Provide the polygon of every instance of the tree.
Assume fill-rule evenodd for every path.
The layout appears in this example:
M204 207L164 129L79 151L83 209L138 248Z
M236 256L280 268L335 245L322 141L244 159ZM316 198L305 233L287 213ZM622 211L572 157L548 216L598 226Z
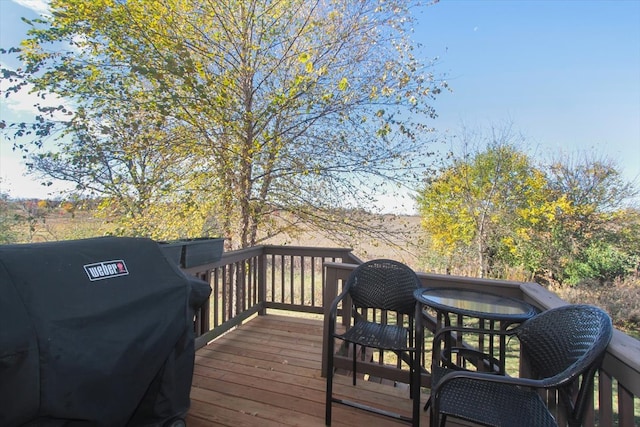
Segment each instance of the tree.
M41 93L54 93L73 101L74 117L63 128L77 135L78 124L92 122L95 128L116 121L123 130L132 127L131 119L115 121L114 112L130 109L164 117L162 132L147 149L164 143L175 134L190 136L165 148L182 161L169 161L180 170L172 175L179 178L166 203L154 200L154 206L194 207L237 246L248 246L282 229L282 222L269 223L272 212L286 212L292 225L304 222L329 233L337 228L363 228L361 218L343 216L337 208L369 208L381 181L409 185L417 178L428 151L428 120L435 114L429 103L447 82L439 82L415 56L408 35L412 9L421 1L230 0L220 1L145 0L113 1L53 0L52 17L36 22L20 53L26 68L4 75L16 81L14 93L31 84ZM113 144L114 134L103 135L101 142L89 131L76 147L79 153L55 159L67 163L103 144ZM22 123L13 128L18 132L52 133L51 109L32 130ZM125 137L118 146L131 144ZM101 182L98 192L108 188Z
M118 111L101 111L101 117L106 120L98 124L77 113L72 124L73 130L70 141L62 146L59 151L42 154L33 159L35 168L46 176L75 183L77 189L101 199L100 209L108 217L118 217L120 233L146 236L160 239L206 235L211 232L202 209L194 209L194 201L189 202L184 194L192 194L189 182L185 175L185 170L196 169L202 165L201 159L185 157L182 150L192 142L186 130L168 124L164 117L150 111L141 111L131 108Z
M603 283L611 281L617 277L623 277L631 271L633 264L638 262L638 239L628 232L637 228L637 224L633 220L638 214L625 203L639 194L633 183L624 181L620 173L619 168L613 160L586 152L572 156L565 156L552 162L547 168L549 185L552 191L564 195L569 204L568 208L563 211L559 219L554 238L549 245L565 256L553 258L556 267L555 278L561 282L568 280L572 285L586 278L596 279Z
M499 129L494 127L488 137L466 133L463 137L464 155L452 158L452 164L444 169L439 175L428 181L418 197L418 204L423 226L431 236L435 249L450 255L457 251L463 252L464 247L474 246L475 250L475 259L478 275L483 278L490 274L499 275L499 269L495 262L502 256L517 253L517 243L526 237L523 227L525 217L543 196L540 191L544 186L544 176L535 169L530 159L516 148L517 137L509 125ZM473 152L468 151L480 143L487 137L486 149Z

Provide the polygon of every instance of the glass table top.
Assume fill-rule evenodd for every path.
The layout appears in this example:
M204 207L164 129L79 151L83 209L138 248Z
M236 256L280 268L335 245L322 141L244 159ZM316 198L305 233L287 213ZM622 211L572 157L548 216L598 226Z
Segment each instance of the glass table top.
M523 301L493 294L470 290L446 288L424 288L414 291L414 297L420 302L437 310L488 319L499 320L524 321L537 313L535 307Z

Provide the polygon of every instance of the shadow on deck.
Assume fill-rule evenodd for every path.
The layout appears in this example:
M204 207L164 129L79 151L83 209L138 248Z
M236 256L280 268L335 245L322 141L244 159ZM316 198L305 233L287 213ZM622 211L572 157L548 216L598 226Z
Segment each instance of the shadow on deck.
M197 351L191 396L191 407L187 419L188 427L205 426L324 426L326 378L321 377L322 320L270 314L256 317ZM371 405L404 412L410 416L411 406L407 388L364 381L359 381L355 389L352 385L350 377L336 374L334 384L336 393L361 400ZM340 405L334 405L332 426L403 426L408 424ZM429 426L428 413L422 413L421 425ZM423 394L422 405L429 395Z

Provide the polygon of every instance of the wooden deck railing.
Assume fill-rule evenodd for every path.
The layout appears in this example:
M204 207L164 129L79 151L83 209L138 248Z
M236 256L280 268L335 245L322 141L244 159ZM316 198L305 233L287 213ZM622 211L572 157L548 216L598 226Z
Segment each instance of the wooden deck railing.
M211 283L213 296L196 318L196 346L200 347L236 326L255 314L265 314L267 309L277 309L322 314L340 290L343 282L360 261L349 249L270 246L259 246L226 253L219 262L187 269L187 273L195 275ZM638 425L640 418L640 342L616 330L597 377L597 388L584 426L609 426L632 427ZM423 286L477 289L525 300L544 311L567 303L538 284L419 273ZM369 369L373 375L403 382L408 374L394 366L371 363ZM349 368L350 360L337 358L335 366ZM322 374L325 375L326 355L326 341L323 350ZM343 324L347 324L350 313L346 309L342 314ZM430 386L430 375L423 375L423 385ZM560 412L558 416L561 426L563 419ZM431 323L426 327L432 329L436 326Z
M264 314L268 308L310 313L323 314L324 305L325 262L335 262L355 264L361 262L352 254L350 249L332 248L270 246L258 246L222 254L221 260L210 264L188 268L184 272L198 277L210 283L213 289L210 300L196 317L196 346L200 347L236 326L254 314Z

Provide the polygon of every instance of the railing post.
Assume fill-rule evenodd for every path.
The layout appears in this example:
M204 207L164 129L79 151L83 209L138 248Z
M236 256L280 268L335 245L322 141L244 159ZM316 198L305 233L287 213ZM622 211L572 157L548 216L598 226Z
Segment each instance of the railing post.
M324 285L323 306L324 312L322 356L321 373L322 378L327 376L327 367L329 354L328 351L329 338L327 332L329 329L329 314L331 303L336 296L338 291L338 280L337 271L333 268L323 267L325 271L324 273L325 281Z

